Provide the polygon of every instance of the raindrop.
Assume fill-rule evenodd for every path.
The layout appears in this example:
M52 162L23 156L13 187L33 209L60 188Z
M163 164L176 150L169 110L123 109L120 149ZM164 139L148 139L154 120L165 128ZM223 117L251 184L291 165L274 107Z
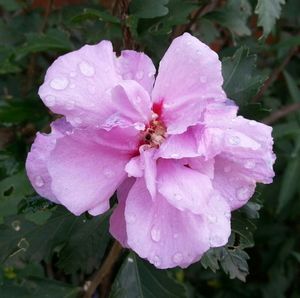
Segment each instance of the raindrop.
M25 251L28 249L29 245L28 241L24 238L20 238L22 239L18 242L17 246L21 249Z
M152 119L154 120L158 118L158 114L154 113L152 115Z
M179 157L179 154L175 153L173 154L171 154L171 158L174 158L175 159Z
M151 232L151 237L153 241L158 242L160 241L161 233L159 229L154 227L152 228L150 234Z
M244 166L246 169L253 169L255 166L256 165L254 161L249 160L247 161L246 162Z
M21 228L20 221L16 220L11 223L12 228L16 231L20 231Z
M69 84L69 80L66 78L62 77L60 78L56 78L51 81L50 84L51 87L56 90L61 90L65 89L68 85Z
M176 253L173 257L174 264L175 262L177 264L181 262L183 258L183 255L182 254L178 252L179 253Z
M114 173L111 169L107 168L108 169L104 169L103 173L106 178L110 178L114 177L115 174Z
M160 266L161 262L160 258L156 255L155 255L153 259L153 262L155 266Z
M44 185L44 181L42 177L40 176L38 176L36 177L34 183L35 181L35 186L40 187L42 187Z
M127 259L129 263L133 263L134 262L132 258L130 257Z
M238 145L240 142L240 138L237 136L231 136L229 139L229 143L232 145Z
M83 61L79 64L79 68L82 74L89 77L93 76L95 74L95 70L93 66L90 64L84 61Z
M45 97L45 102L47 106L51 107L55 105L55 102L56 98L54 96L50 95L49 95Z
M183 196L182 195L178 193L174 193L174 199L178 201L182 200L183 198Z
M242 187L237 190L237 195L238 199L243 201L248 199L249 197L249 191L248 187Z
M224 216L228 219L230 219L231 215L232 214L228 211L224 213Z
M136 218L135 214L127 214L125 218L127 223L131 224L134 223L135 223L136 219Z
M144 76L144 72L142 71L138 71L136 74L136 78L137 80L141 80L143 77Z
M155 75L153 74L155 73L150 72L149 71L148 76L149 78Z
M142 130L142 132L145 128L145 124L141 123L134 123L134 125L133 125L136 130Z

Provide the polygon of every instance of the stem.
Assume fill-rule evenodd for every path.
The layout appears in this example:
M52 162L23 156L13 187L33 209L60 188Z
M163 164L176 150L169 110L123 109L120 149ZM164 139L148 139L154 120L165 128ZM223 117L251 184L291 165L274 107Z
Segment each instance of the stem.
M285 106L284 107L277 111L276 111L269 116L263 119L262 122L266 124L272 124L282 118L287 116L289 114L297 111L300 110L300 103L295 103L293 104L292 104Z
M93 278L89 284L89 286L83 298L91 298L94 293L100 284L104 284L103 283L107 277L108 278L111 275L113 268L121 255L122 249L121 245L116 241L115 241L108 255L103 264L100 268L98 272L97 271Z

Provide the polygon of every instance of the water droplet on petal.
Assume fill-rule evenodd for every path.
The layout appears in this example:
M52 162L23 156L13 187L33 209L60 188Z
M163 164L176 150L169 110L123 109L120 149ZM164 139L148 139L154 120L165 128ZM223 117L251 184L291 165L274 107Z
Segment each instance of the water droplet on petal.
M232 218L231 217L231 213L228 211L224 213L224 216L228 219Z
M143 131L145 128L145 124L141 123L134 123L134 125L133 125L136 130L140 130Z
M229 166L225 166L224 168L224 172L227 173L231 171L231 167Z
M208 220L212 223L218 222L217 221L217 217L213 215L208 215Z
M257 122L253 120L251 120L247 123L251 126L256 126L257 124Z
M179 154L175 153L173 154L171 154L171 158L177 159L179 156Z
M178 201L182 200L183 198L182 194L178 193L174 193L174 199Z
M103 172L104 176L107 178L113 178L115 175L114 171L111 171L113 170L106 168L108 169L104 169Z
M231 136L229 139L229 143L232 145L238 145L240 142L240 138L237 136Z
M253 169L255 166L256 165L254 161L250 160L249 160L245 162L244 167L247 169Z
M24 238L21 238L17 245L19 248L25 251L28 249L29 245L28 241Z
M153 113L151 117L152 117L153 121L154 120L158 118L158 114L154 113Z
M159 229L155 227L152 228L150 234L151 232L151 237L153 241L158 242L160 241L161 233Z
M16 220L11 223L12 228L16 231L19 231L21 228L20 221Z
M69 80L66 78L62 77L60 78L56 78L52 80L51 79L50 85L53 89L58 90L64 90L68 85L69 84Z
M70 72L70 76L73 77L75 77L77 75L76 72Z
M71 89L73 89L77 86L73 83L71 83L70 86Z
M75 117L74 120L75 123L79 125L79 124L83 123L82 122L81 118L77 117Z
M88 77L90 77L94 75L95 74L95 70L93 66L87 62L83 61L81 63L80 61L79 68L82 74Z
M149 78L155 75L153 74L155 73L150 72L149 71L148 76Z
M72 100L66 103L66 109L68 110L72 110L74 108L75 102Z
M207 81L207 77L205 76L200 76L200 82L202 83L206 83Z
M173 257L174 264L175 262L177 264L181 262L183 258L183 255L182 254L178 252L179 253L176 253Z
M36 177L34 182L35 186L40 187L42 187L44 185L44 181L42 177L40 176L38 176Z
M173 236L174 239L176 239L180 236L179 235L178 233L174 233Z
M135 99L135 103L140 103L142 100L140 96L137 96Z
M153 262L156 267L159 266L160 266L161 262L160 258L156 255L155 255L153 259Z
M249 188L247 187L242 187L238 189L237 192L237 196L239 200L243 201L248 199L249 197Z
M126 222L130 224L135 223L136 219L136 218L135 214L131 214L129 212L125 218Z
M137 80L141 80L143 77L144 76L144 72L142 71L138 71L136 74L136 78Z
M54 96L50 95L49 95L45 97L45 104L50 107L54 106L55 104L56 98Z
M129 263L133 263L135 261L130 257L127 259Z

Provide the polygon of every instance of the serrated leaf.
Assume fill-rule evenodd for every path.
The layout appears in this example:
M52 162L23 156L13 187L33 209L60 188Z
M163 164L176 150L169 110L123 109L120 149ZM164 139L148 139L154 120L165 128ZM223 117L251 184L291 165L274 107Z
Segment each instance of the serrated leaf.
M222 71L224 79L223 87L228 97L236 101L238 105L243 105L247 104L258 91L265 80L265 76L261 75L256 69L256 55L249 54L249 49L243 47L238 49L232 57L227 57L222 60Z
M168 4L169 0L153 0L149 1L139 0L132 0L129 7L130 14L132 14L139 18L154 18L163 16L168 14L169 9L165 6Z
M108 11L96 9L89 8L85 8L82 12L76 15L71 18L71 22L75 23L79 23L88 20L93 20L97 19L97 20L105 22L118 24L121 21L116 17L111 15Z
M251 13L251 6L247 0L229 0L224 6L217 10L207 15L206 17L229 29L233 35L243 36L247 36L252 33L247 25L247 21Z
M276 20L279 19L281 12L282 7L281 6L285 4L285 0L258 0L256 5L255 12L258 16L258 26L261 26L263 29L263 37L264 37L268 36L272 29L275 24Z
M156 268L148 263L141 260L134 254L130 254L125 260L115 280L111 291L110 298L137 298L141 297L146 298L166 298L187 297L187 295L184 286L180 284L170 277L168 275L166 271L156 269Z

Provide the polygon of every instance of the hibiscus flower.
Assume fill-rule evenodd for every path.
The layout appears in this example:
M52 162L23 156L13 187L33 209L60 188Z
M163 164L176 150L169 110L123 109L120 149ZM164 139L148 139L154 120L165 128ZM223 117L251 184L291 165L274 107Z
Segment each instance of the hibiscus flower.
M198 260L211 247L218 247L226 244L231 232L230 222L231 212L247 203L255 191L256 182L270 183L274 174L272 167L275 159L272 149L271 127L236 115L238 107L228 98L222 88L223 80L218 55L195 37L185 33L173 41L160 63L158 72L155 79L155 68L150 58L143 53L126 50L117 58L109 41L103 41L96 45L86 45L78 50L59 57L49 68L39 94L44 103L55 113L65 115L52 123L52 131L49 135L38 133L27 159L26 166L30 181L40 195L52 201L63 205L77 216L87 211L93 215L102 214L110 208L110 198L117 191L118 203L113 212L110 222L110 233L124 246L132 249L141 257L147 259L158 268L185 267Z

